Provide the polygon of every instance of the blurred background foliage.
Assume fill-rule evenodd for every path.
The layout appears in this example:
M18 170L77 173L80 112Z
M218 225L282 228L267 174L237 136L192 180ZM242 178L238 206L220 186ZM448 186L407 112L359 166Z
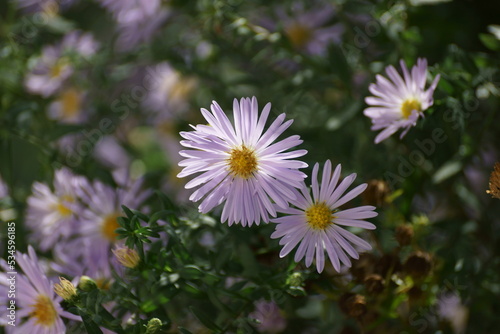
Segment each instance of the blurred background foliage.
M263 329L248 318L257 300L275 301L287 323L285 333L483 333L497 329L500 301L500 203L487 194L488 178L499 155L500 35L498 31L500 3L493 1L280 1L163 1L161 5L169 14L148 36L128 49L119 43L118 19L98 1L81 0L40 15L18 7L22 0L0 2L0 175L9 188L9 195L1 200L2 219L18 221L18 248L24 251L31 240L22 233L26 201L34 181L51 183L54 170L65 165L78 174L114 185L112 171L126 168L134 178L145 177L147 187L167 193L174 205L152 198L146 222L159 210L170 210L167 247L155 241L143 266L124 278L119 276L106 298L115 300L121 308L137 314L137 333L152 316L163 320L163 330L193 332L250 332ZM356 171L359 182L371 182L363 201L378 206L377 230L363 235L375 248L339 275L330 267L321 276L288 258L279 259L277 241L268 238L275 226L245 227L220 225L217 215L200 216L182 188L185 180L176 180L180 131L189 131L189 124L205 123L198 108L208 108L213 99L229 114L233 98L256 95L261 106L272 101L274 117L284 112L295 121L287 133L300 134L309 153L303 158L309 165L329 159L343 165L343 175ZM441 75L432 106L401 141L398 134L375 146L369 119L363 115L368 86L389 63L397 66L400 58L412 67L418 57L428 58L430 76ZM24 85L46 45L57 45L66 34L78 30L92 34L100 46L92 57L68 56L75 70L66 84L85 90L86 120L71 125L49 117L47 111L54 98L30 93ZM143 81L149 72L165 86L166 103L152 108L145 102L152 93ZM446 317L438 303L449 291L460 297ZM330 28L335 27L315 49L307 45ZM168 64L173 87L160 73L160 63ZM302 15L307 23L293 31L292 22ZM443 141L435 142L432 131L441 129ZM97 152L97 147L110 137L113 144ZM331 16L319 18L326 8L332 8ZM210 246L203 245L204 238L210 238ZM417 153L425 159L414 162Z

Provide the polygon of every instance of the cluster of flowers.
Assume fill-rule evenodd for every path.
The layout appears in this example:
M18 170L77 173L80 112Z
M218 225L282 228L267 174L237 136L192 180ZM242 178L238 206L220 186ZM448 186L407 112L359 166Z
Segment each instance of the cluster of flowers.
M26 333L41 329L46 333L63 333L65 328L60 316L75 320L81 319L63 310L60 305L61 298L54 293L53 283L47 274L59 274L75 277L87 276L92 277L100 288L106 289L112 280L112 271L120 272L122 268L116 258L128 249L117 238L116 230L119 226L116 218L121 215L121 205L140 208L142 204L151 194L151 190L142 190L142 180L130 181L122 175L115 175L117 188L111 187L97 180L91 181L84 177L76 175L66 168L55 171L53 189L46 184L37 182L33 183L33 194L28 199L28 208L25 222L30 234L30 243L37 246L40 251L52 251L53 261L44 266L38 259L33 248L29 246L28 254L17 253L17 261L24 274L17 274L18 290L21 294L17 305L18 309L17 318L27 320L18 323L17 327L5 326L9 330L13 328L17 331ZM4 289L9 285L6 273L0 273L0 288ZM0 265L5 272L10 272L6 263L3 259ZM111 252L117 253L115 258Z
M349 226L367 229L376 229L373 224L364 220L377 216L374 206L364 206L346 209L340 207L365 191L367 184L362 184L344 194L356 179L356 174L349 175L340 182L341 168L340 164L332 171L332 163L328 159L323 168L321 182L318 178L319 164L315 164L312 173L312 196L304 181L306 175L298 170L307 167L306 163L293 159L306 155L306 150L288 151L303 142L299 136L291 136L278 142L274 141L292 124L292 120L285 121L285 114L279 115L265 131L265 125L271 109L270 102L265 106L260 116L256 97L233 101L233 125L216 101L211 104L211 110L200 109L208 124L193 126L194 131L180 133L184 140L180 144L189 149L179 152L185 159L178 164L184 168L178 177L201 173L186 184L187 189L199 187L189 198L195 202L202 200L198 210L205 214L224 202L220 221L248 226L270 221L277 224L276 229L270 238L280 238L281 257L287 256L298 244L295 259L298 263L303 257L308 268L316 258L316 268L321 274L325 265L325 250L335 269L340 272L340 264L351 266L350 256L356 259L360 256L352 244L361 250L368 250L372 247L365 241L340 226ZM432 95L440 76L437 76L429 89L424 90L428 63L421 58L410 74L402 61L404 80L391 65L386 70L392 82L381 76L377 76L377 84L370 85L370 91L377 97L369 97L365 100L371 106L364 113L373 119L373 130L385 129L374 139L377 144L401 128L405 128L402 137L433 102ZM277 213L286 214L277 218Z

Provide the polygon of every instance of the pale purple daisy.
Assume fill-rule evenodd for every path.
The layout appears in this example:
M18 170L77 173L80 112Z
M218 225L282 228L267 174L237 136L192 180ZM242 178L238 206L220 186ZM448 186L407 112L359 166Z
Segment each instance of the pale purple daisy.
M69 169L63 168L55 172L54 181L54 190L51 190L48 185L39 182L35 182L32 187L33 194L27 200L28 206L26 218L26 225L32 233L32 240L37 242L40 249L44 251L50 249L60 240L68 238L78 231L79 221L78 215L81 214L83 208L78 199L77 193L80 187L84 186L88 181L83 177L74 175Z
M29 245L27 254L17 253L16 259L19 266L24 274L17 273L16 278L16 319L15 327L10 325L6 326L6 333L34 333L57 334L66 333L66 327L61 317L73 320L81 321L80 317L64 311L60 305L62 298L55 294L53 283L48 280L40 264L33 248ZM0 284L5 284L5 277L11 277L10 270L3 265L5 272L0 274Z
M152 37L159 27L163 24L170 14L169 10L163 6L161 0L138 1L136 0L99 0L100 3L112 13L116 21L119 34L117 44L120 50L127 51L144 42L148 42Z
M59 90L67 79L74 73L73 62L78 57L85 59L95 54L99 45L90 34L79 31L72 31L66 35L60 43L56 45L47 46L43 48L41 57L37 59L37 61L33 69L27 76L25 80L25 87L31 93L47 97L51 96Z
M249 314L249 319L254 319L257 323L255 327L259 332L264 333L282 333L285 329L287 325L287 322L283 315L283 313L275 302L271 301L260 300L255 303L255 310Z
M360 194L366 189L367 184L362 184L343 195L346 190L355 180L357 174L352 174L343 179L341 183L337 185L341 171L341 164L337 165L332 175L332 165L328 159L324 165L321 185L318 180L319 163L315 164L312 174L312 198L309 190L304 183L295 200L290 202L296 207L276 210L288 215L270 220L277 224L276 229L271 238L281 238L279 244L284 246L280 253L280 257L285 257L299 244L294 260L298 263L305 255L305 263L308 268L316 257L316 266L319 273L323 271L325 263L325 249L336 271L340 273L340 261L348 267L352 266L348 255L356 259L360 258L358 252L351 244L362 250L371 250L370 244L340 226L349 226L367 229L375 229L374 225L364 220L378 215L374 210L374 206L364 206L343 210L340 207Z
M111 267L110 259L112 258L111 249L118 240L115 230L120 227L116 219L120 216L123 216L121 206L124 205L133 209L140 209L142 204L151 194L151 190L142 190L143 180L139 179L127 184L123 184L118 188L113 188L99 181L95 181L90 185L81 189L79 194L86 207L81 216L82 220L80 233L85 243L83 258L84 265L91 262L97 267L105 269Z
M86 93L79 89L73 87L69 87L61 91L61 92L56 99L48 106L47 113L49 118L53 119L65 124L80 124L87 120L88 115L87 110L85 107L85 99Z
M372 119L372 130L384 130L378 134L375 139L375 143L379 143L393 134L401 128L405 128L399 137L402 138L408 131L411 127L416 125L418 118L422 116L424 111L433 105L433 94L441 75L437 75L429 88L425 90L427 74L427 59L419 58L416 65L412 67L411 74L402 59L400 63L403 72L404 80L392 65L385 68L390 81L381 75L376 75L376 83L369 86L370 92L376 96L365 97L365 102L371 106L364 110L364 114Z
M187 103L189 96L196 86L196 80L192 77L187 77L183 76L166 62L162 62L154 67L147 67L147 75L152 79L153 83L152 87L143 103L144 107L156 112L163 112L166 110L171 113L183 111L187 108Z
M187 190L200 186L189 198L195 202L204 198L199 207L199 212L206 213L225 202L222 212L221 222L240 223L244 226L269 221L269 215L276 216L276 210L272 204L273 200L280 208L288 208L288 201L295 199L294 189L300 187L306 175L297 169L307 167L306 163L290 159L300 157L306 154L306 150L286 151L302 143L298 134L272 144L292 123L292 119L283 123L286 116L283 112L264 133L264 128L271 109L270 102L265 106L259 118L257 98L249 98L235 99L233 103L234 126L229 120L219 105L214 100L211 106L211 112L205 109L200 109L209 125L197 125L193 131L179 133L185 140L181 141L181 145L191 149L180 151L180 155L186 158L178 164L184 168L178 177L183 177L198 173L203 173L186 184Z

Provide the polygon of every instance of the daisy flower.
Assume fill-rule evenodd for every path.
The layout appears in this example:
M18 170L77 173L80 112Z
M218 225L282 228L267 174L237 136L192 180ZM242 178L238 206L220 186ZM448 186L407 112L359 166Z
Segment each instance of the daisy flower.
M48 280L43 270L40 266L37 257L33 248L29 245L27 254L17 253L17 263L25 275L18 273L16 279L17 294L16 295L16 326L6 326L7 333L36 333L55 334L66 333L66 328L61 316L68 319L81 321L80 317L64 311L60 305L62 298L55 294L53 283ZM4 284L6 274L2 273L0 283Z
M79 223L78 216L82 212L82 207L78 200L77 191L87 182L85 178L73 174L69 169L63 168L55 172L54 181L54 190L52 191L49 186L43 183L35 182L32 187L33 194L27 200L28 206L26 220L26 224L32 233L31 237L35 240L42 251L50 249L60 240L69 238L78 228Z
M380 75L376 75L376 83L369 86L370 92L376 96L366 97L365 102L371 106L364 110L364 115L372 119L372 130L384 130L379 133L375 139L375 143L379 143L393 134L401 128L405 128L399 137L402 138L412 126L415 126L418 119L426 109L433 105L433 94L441 75L437 75L429 88L425 90L427 71L427 60L419 58L416 65L412 67L411 74L403 60L399 61L403 72L403 79L393 66L386 67L386 72L390 80Z
M84 106L85 92L79 89L72 87L68 87L61 92L55 101L50 104L47 110L48 117L52 119L57 120L61 123L70 124L81 124L86 120L87 116Z
M285 114L279 115L264 133L264 129L272 104L266 104L259 118L257 98L241 98L240 103L235 99L233 103L234 126L229 120L219 105L214 100L211 106L211 112L205 109L200 109L209 125L200 125L193 127L195 131L179 133L185 140L181 141L181 145L191 149L180 151L180 155L186 158L178 164L184 168L177 177L183 177L198 173L203 173L186 184L187 190L200 186L189 198L195 202L204 198L199 207L199 212L206 213L225 202L222 212L221 222L240 223L244 226L269 220L269 215L276 216L276 211L272 202L284 209L288 207L288 201L295 199L294 188L300 187L306 175L297 169L307 167L305 162L290 159L305 155L307 150L284 152L302 143L299 136L294 135L273 144L276 139L292 124L292 120L284 122Z
M341 171L341 164L337 165L333 174L331 162L327 160L324 167L321 183L319 185L318 177L319 163L315 164L312 175L312 198L309 189L304 185L294 200L290 202L296 207L276 210L288 215L273 219L272 223L277 223L276 229L271 238L281 238L279 244L284 246L280 253L281 258L290 253L295 246L299 245L294 259L298 263L305 255L305 263L308 268L316 257L316 266L319 273L323 272L325 261L325 249L336 271L340 272L340 261L348 267L352 266L348 255L355 259L359 259L359 254L352 244L363 250L368 250L372 247L365 241L346 230L341 226L350 226L367 229L375 229L375 225L363 220L377 216L373 206L364 206L343 210L338 208L360 194L366 189L367 184L361 184L343 196L343 194L356 178L356 174L352 174L345 178L337 186Z

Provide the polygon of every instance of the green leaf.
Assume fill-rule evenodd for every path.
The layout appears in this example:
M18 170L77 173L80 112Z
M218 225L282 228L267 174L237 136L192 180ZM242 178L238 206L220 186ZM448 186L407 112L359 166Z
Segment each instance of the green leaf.
M103 333L97 324L93 321L91 316L82 310L80 310L79 313L82 319L82 321L88 334L103 334Z
M439 168L436 172L432 177L433 183L437 184L440 183L454 175L462 170L463 166L461 161L449 161Z
M498 51L496 50L500 50L500 40L499 40L494 36L490 34L486 34L482 33L483 34L479 34L479 38L484 45L491 50Z
M191 334L193 333L188 330L182 327L178 327L179 332L183 334Z
M223 330L210 319L213 318L209 316L205 313L199 309L197 309L191 306L190 309L194 316L204 325L209 329L213 331L220 332Z
M188 280L197 279L201 278L204 276L204 272L199 268L197 266L191 265L187 265L179 271L179 275L184 278Z

